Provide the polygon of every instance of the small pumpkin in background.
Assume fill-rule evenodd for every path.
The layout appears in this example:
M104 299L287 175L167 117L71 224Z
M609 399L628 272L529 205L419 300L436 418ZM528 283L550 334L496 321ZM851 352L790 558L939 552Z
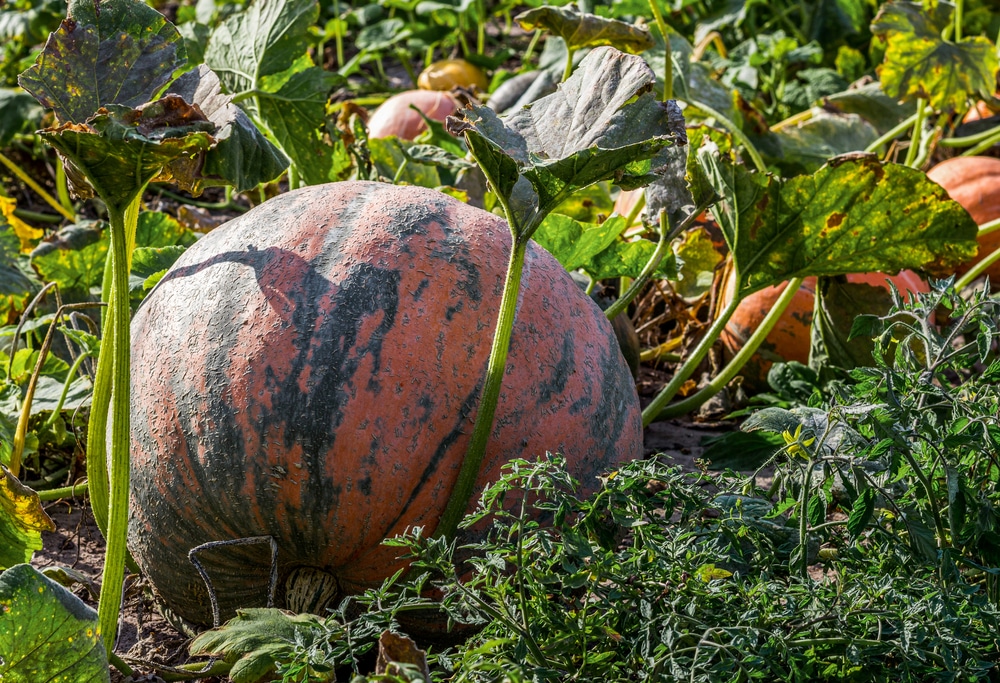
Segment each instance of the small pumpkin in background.
M974 156L966 157L959 156L949 159L931 168L927 174L928 178L939 184L948 192L949 196L963 206L980 226L1000 217L1000 159L993 157ZM955 270L959 273L965 273L975 264L1000 247L1000 231L995 231L979 238L979 250L977 258ZM985 272L990 278L994 286L1000 282L1000 261L990 266Z
M418 89L401 92L390 97L375 110L368 121L368 135L372 138L382 138L392 136L411 141L427 129L426 123L419 113L411 108L411 105L432 120L442 122L450 115L454 114L459 107L457 102L449 93Z
M808 363L811 344L811 330L814 308L816 277L805 278L776 325L741 372L750 387L763 389L770 366L778 360ZM728 354L733 356L740 351L771 310L788 284L783 284L765 288L746 297L739 305L723 331L721 339ZM886 280L890 280L906 299L906 292L929 292L929 287L919 275L912 271L903 271L896 275L888 275L881 273L858 273L846 275L848 282L888 288ZM726 307L732 299L735 281L729 277L720 305L720 310Z
M478 67L463 59L448 59L435 62L426 67L419 75L417 81L417 87L424 90L443 91L449 91L457 87L475 90L484 94L488 89L489 83L485 73Z

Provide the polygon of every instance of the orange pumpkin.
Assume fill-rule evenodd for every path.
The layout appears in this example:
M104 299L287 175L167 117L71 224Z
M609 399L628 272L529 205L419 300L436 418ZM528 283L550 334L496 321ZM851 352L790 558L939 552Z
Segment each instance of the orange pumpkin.
M779 321L741 372L753 386L761 386L771 365L777 360L808 362L810 349L816 278L811 277L805 279ZM787 283L754 292L741 302L720 337L727 351L735 356L763 321L785 289ZM887 286L886 279L890 279L901 293L930 291L928 285L913 271L902 271L898 275L890 276L880 273L848 274L848 282L868 284L874 286ZM721 306L725 307L732 298L735 281L730 278Z
M939 184L948 192L949 196L963 206L977 223L981 225L1000 217L1000 159L992 157L973 157L954 157L934 166L927 174L928 178ZM996 231L979 238L979 252L977 258L956 270L960 273L967 272L973 265L1000 247L1000 231ZM989 267L986 272L992 281L1000 282L1000 261Z
M427 129L425 121L411 106L412 105L422 112L431 120L442 122L459 108L456 101L449 93L427 90L410 90L393 95L375 110L368 122L368 132L370 138L380 138L394 136L410 141Z
M480 92L487 92L489 84L485 73L475 65L463 59L450 59L434 62L422 71L418 77L417 84L418 88L426 90L443 91L449 91L456 87L476 90Z

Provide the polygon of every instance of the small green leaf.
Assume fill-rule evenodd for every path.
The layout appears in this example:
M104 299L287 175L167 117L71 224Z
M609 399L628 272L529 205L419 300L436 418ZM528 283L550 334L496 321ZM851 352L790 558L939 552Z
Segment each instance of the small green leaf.
M36 493L31 489L21 484L18 480L6 467L2 467L0 479L0 570L17 564L30 561L34 551L42 548L41 531L55 531L55 525L43 509ZM2 603L0 603L0 621L2 621ZM6 653L0 647L0 656ZM4 671L1 662L0 672Z
M972 97L990 98L994 92L999 65L995 47L988 39L981 37L965 38L956 43L942 38L943 31L951 24L954 7L950 3L936 2L928 10L922 3L897 0L883 5L871 27L872 32L887 42L884 62L878 67L878 74L884 91L890 96L909 101L923 97L935 110L951 112L962 109Z
M49 38L36 63L19 77L19 83L44 106L53 109L61 122L83 123L102 107L112 104L133 108L148 101L170 80L174 71L185 63L183 43L176 29L159 13L140 0L70 0L67 18Z
M310 614L294 614L271 608L238 609L237 616L222 626L200 634L189 646L190 653L195 656L218 656L233 664L230 676L235 683L253 683L271 678L265 678L274 671L277 661L289 658L299 643L305 646L321 642L330 637L330 633L325 629L321 618Z
M186 250L185 246L173 245L162 247L138 247L134 250L132 268L129 280L129 288L132 293L141 296L155 284Z
M97 614L74 595L27 564L20 564L0 573L0 679L7 683L41 683L45 682L76 683L101 683L110 681L110 674L105 647L98 633Z
M869 487L862 490L860 496L854 502L849 515L847 523L847 528L852 537L857 537L864 529L871 520L873 515L876 498L876 493L875 489Z
M442 184L438 169L433 165L409 160L408 150L416 146L414 143L391 136L386 138L373 138L368 140L371 161L380 175L390 180L423 187L434 188Z
M562 7L544 6L528 10L515 17L524 30L544 29L562 38L571 50L587 47L610 46L633 53L639 53L652 47L654 43L649 31L644 28L618 20L605 18L592 14L581 12L571 5Z

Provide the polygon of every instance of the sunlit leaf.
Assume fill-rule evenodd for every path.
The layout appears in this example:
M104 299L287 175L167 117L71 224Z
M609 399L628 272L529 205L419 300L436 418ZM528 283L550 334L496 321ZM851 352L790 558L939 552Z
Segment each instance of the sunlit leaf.
M176 29L159 13L144 3L131 0L70 0L68 17L50 37L36 63L20 76L19 83L42 104L53 109L62 122L83 123L100 108L112 104L133 108L151 100L156 92L170 80L174 71L186 62L182 40Z
M31 254L31 264L46 282L57 282L64 293L77 292L79 296L85 296L90 288L100 285L103 277L109 244L109 237L104 223L88 221L64 228L42 243Z
M568 47L573 50L585 47L610 46L633 53L639 53L653 46L653 41L647 29L615 19L609 19L580 11L571 5L561 7L545 6L528 10L516 16L518 23L526 30L544 29L562 38Z
M41 531L55 531L55 525L44 511L36 493L22 484L5 466L0 471L0 569L30 561L35 550L42 549Z
M951 24L954 5L941 1L928 7L921 3L896 0L882 6L872 25L872 32L887 42L884 61L878 68L878 74L884 91L891 96L904 100L926 99L933 108L942 111L954 111L962 109L971 97L991 97L994 91L999 64L995 46L987 38L969 37L956 42L944 39L941 33Z
M105 647L98 633L97 614L77 597L27 564L18 564L0 574L0 679L7 683L103 683L111 680Z
M724 258L716 248L707 232L703 228L686 231L673 246L673 251L680 264L677 280L673 284L675 292L685 298L700 297L710 290L714 279L715 270Z

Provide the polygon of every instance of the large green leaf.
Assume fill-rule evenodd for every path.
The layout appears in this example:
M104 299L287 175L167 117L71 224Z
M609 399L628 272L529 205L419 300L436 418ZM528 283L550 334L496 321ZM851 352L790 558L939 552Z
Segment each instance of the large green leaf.
M169 92L181 96L185 101L198 106L215 128L212 134L217 143L206 153L200 175L210 183L219 180L232 185L238 191L243 192L276 178L287 168L288 163L284 156L260 131L241 108L232 103L232 96L222 93L220 80L212 70L203 64L196 69L185 73L170 85Z
M973 36L954 43L941 37L942 33L952 20L953 5L941 1L928 9L921 3L896 0L882 6L872 25L872 32L887 42L884 60L878 71L883 90L889 95L903 100L926 99L932 107L943 112L962 109L969 99L976 96L988 98L993 95L999 65L995 47L988 39Z
M853 114L832 114L821 109L801 124L783 127L772 135L780 153L767 161L775 164L787 176L814 172L824 165L828 159L852 152L862 152L879 137L878 131L861 117Z
M810 366L822 373L825 368L832 367L847 371L855 367L871 365L874 342L870 336L849 337L855 318L865 314L886 315L892 303L890 293L886 288L860 283L841 282L830 278L820 278L817 285L812 330L812 347L810 355Z
M744 294L797 277L922 268L930 263L941 262L943 268L956 265L975 256L977 226L968 213L922 172L898 164L884 164L872 155L838 158L815 173L786 180L749 171L734 162L730 156L713 152L711 143L699 150L699 159L723 200L713 210L732 252L739 276L738 289Z
M325 105L329 92L342 78L315 66L307 51L310 45L308 30L318 19L319 8L316 0L255 0L242 11L231 15L213 31L205 53L205 62L218 74L225 89L241 98L250 113L258 119L274 140L293 161L299 174L306 183L315 184L329 181L335 160L334 150L325 140Z
M70 0L67 18L50 37L36 63L20 76L19 84L45 106L53 109L62 122L83 123L101 107L110 104L135 107L150 100L170 80L174 71L185 63L182 40L175 28L164 17L144 3L133 0Z
M31 264L45 282L57 282L64 295L73 298L85 298L91 287L99 286L102 282L109 245L109 238L105 222L88 221L64 228L35 248L31 256Z
M915 111L913 103L901 103L885 94L878 82L874 82L825 97L823 104L824 108L831 109L847 114L857 114L877 129L880 135L888 132Z
M5 466L0 471L0 570L14 565L30 561L35 550L42 549L41 531L55 531L55 525L44 511L37 495L33 490L21 484L18 480ZM2 623L2 609L0 609L0 623ZM0 656L6 652L0 647ZM4 670L0 662L0 673Z
M98 633L97 614L74 595L27 564L18 564L0 574L0 677L4 683L101 683L111 681L105 647Z
M694 229L686 232L673 246L673 251L680 265L676 280L673 284L676 293L685 298L693 298L702 296L710 290L714 280L715 271L723 259L705 229Z
M655 249L655 243L645 239L629 242L624 240L621 235L627 227L626 220L620 216L613 216L600 224L591 224L579 222L567 216L552 213L548 215L533 235L533 239L546 249L569 271L581 269L596 280L625 276L636 278L648 262ZM658 277L671 277L676 275L676 263L672 257L662 259L654 275Z
M554 93L501 119L487 107L474 106L460 111L466 120L455 122L451 129L454 134L462 133L494 190L508 202L514 220L524 229L533 230L542 218L575 190L609 178L625 189L648 184L665 162L662 153L666 147L685 140L682 116L675 102L659 103L652 91L654 75L642 59L608 47L592 49L571 77Z
M569 48L574 50L585 47L610 46L633 53L639 53L653 46L653 41L648 30L636 25L583 12L570 5L562 7L544 6L528 10L516 16L518 23L526 30L544 29L561 37Z

